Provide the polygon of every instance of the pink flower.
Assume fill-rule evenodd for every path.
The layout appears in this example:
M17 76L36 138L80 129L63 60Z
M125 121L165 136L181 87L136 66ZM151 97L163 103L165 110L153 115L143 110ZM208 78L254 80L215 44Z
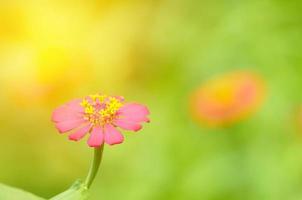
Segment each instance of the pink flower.
M52 115L52 120L60 133L70 132L69 139L71 140L78 141L83 138L86 134L90 134L87 144L91 147L100 147L104 142L110 145L119 144L124 141L124 137L117 128L121 128L125 130L136 131L141 130L143 122L147 122L151 121L148 119L149 111L147 107L136 103L124 103L124 98L119 96L111 96L99 94L88 96L82 99L76 99L65 104L55 109Z

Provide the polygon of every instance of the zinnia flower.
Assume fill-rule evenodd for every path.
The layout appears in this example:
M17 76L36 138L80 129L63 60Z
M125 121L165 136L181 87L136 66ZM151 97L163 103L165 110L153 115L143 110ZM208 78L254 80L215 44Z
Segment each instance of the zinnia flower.
M124 137L118 129L119 128L132 131L137 131L141 129L143 122L149 122L148 116L150 112L146 106L136 103L124 103L124 98L119 96L112 96L100 94L87 96L82 99L76 99L65 104L55 109L52 115L52 120L60 133L70 132L69 139L76 141L82 139L88 132L90 135L87 143L91 147L100 147L104 142L110 145L119 144L124 141Z
M191 98L190 106L193 116L200 122L209 125L218 126L231 124L250 115L253 112L261 105L265 91L262 79L256 74L249 72L236 71L231 73L225 74L209 81L201 85L193 94Z

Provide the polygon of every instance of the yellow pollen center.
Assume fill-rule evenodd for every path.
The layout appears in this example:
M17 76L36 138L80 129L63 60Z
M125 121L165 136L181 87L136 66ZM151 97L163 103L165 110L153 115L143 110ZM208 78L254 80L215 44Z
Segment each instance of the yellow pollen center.
M85 98L83 100L80 104L84 109L84 113L85 119L86 119L94 125L98 125L102 126L108 123L111 123L117 116L117 111L121 108L123 104L122 104L121 100L115 97L106 95L95 94Z

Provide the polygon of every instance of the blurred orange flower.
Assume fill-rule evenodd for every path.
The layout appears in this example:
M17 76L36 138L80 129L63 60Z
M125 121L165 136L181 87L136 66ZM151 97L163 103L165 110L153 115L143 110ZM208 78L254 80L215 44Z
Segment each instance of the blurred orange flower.
M299 136L301 135L302 131L302 105L300 105L296 107L295 106L292 112L291 119L294 123L294 125L296 129L298 132Z
M190 101L190 109L194 117L201 123L213 126L219 126L228 125L250 116L251 113L255 112L261 103L262 103L265 92L263 80L255 73L244 71L238 71L226 74L225 74L204 83L192 94Z

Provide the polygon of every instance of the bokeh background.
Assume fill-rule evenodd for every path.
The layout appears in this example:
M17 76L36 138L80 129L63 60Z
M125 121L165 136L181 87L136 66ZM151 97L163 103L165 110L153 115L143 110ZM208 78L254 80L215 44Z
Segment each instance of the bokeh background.
M33 0L21 1L0 1L0 111L0 182L27 190L40 196L48 198L68 188L76 178L84 178L88 169L92 151L84 141L77 143L68 141L67 137L58 134L50 120L52 109L71 99L99 92L126 96L127 101L136 101L148 105L151 111L152 123L147 124L140 133L126 133L126 141L121 145L106 147L101 171L92 187L90 199L125 200L201 200L302 200L302 77L302 13L302 2L298 0L230 0L226 1L196 0L121 0L103 1L99 0L73 1L67 0L39 1ZM236 96L234 92L240 83L224 76L243 72L255 74L261 84L253 89L253 95L260 99L257 105L247 103L230 121L224 112L232 112ZM194 99L205 107L213 104L218 111L215 115L221 123L211 123L196 118L192 112L200 112L191 102L198 88L207 88L202 90L210 99L210 104Z

